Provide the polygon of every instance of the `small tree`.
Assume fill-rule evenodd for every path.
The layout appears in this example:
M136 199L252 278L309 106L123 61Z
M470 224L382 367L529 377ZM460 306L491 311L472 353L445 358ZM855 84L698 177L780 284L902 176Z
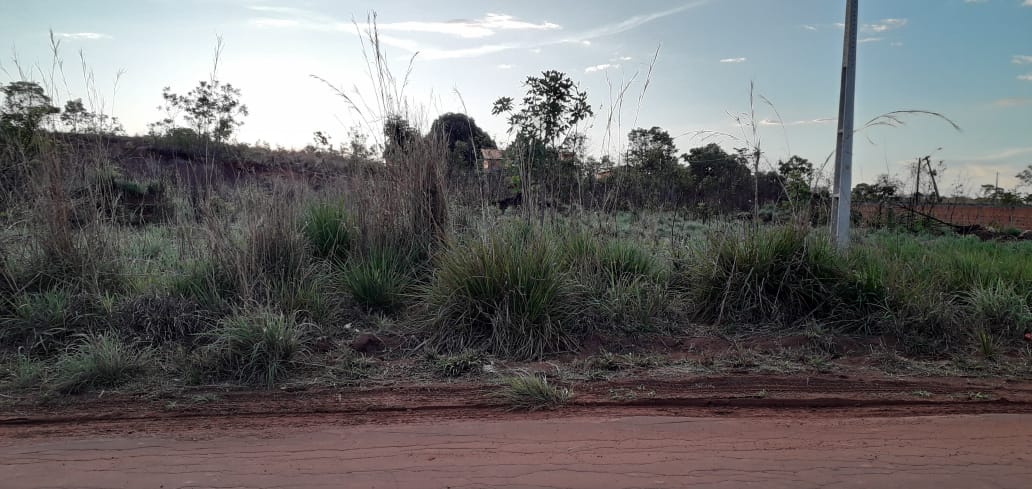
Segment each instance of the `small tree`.
M158 107L166 112L166 118L152 125L152 132L168 134L177 127L178 117L181 113L189 128L205 139L211 139L217 142L222 142L230 138L235 131L243 124L243 118L248 115L248 107L240 102L241 91L230 84L225 84L214 78L209 81L200 81L197 86L185 95L180 95L172 92L170 87L164 87L162 94L164 105Z
M51 99L39 83L28 81L16 81L0 87L0 93L4 94L5 100L0 113L0 128L6 136L16 135L19 141L25 141L26 137L31 138L41 127L43 122L52 115L61 112L58 108L51 105Z

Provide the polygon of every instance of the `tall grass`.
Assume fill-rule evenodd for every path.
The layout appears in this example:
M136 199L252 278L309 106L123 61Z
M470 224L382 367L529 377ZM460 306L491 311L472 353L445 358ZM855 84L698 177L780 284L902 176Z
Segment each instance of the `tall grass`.
M296 316L260 308L249 310L244 310L222 320L216 328L204 336L210 341L202 367L215 376L232 378L241 382L271 386L287 374L294 360L306 351L306 336L311 326L298 320Z

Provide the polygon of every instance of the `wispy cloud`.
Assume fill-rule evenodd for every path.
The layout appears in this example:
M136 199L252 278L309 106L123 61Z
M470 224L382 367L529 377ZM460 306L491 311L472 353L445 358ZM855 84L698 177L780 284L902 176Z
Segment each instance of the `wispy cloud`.
M861 31L873 32L880 33L901 28L907 25L908 20L904 18L889 18L879 21L881 22L870 24L865 24L860 27Z
M1012 64L1032 64L1032 55L1014 55L1012 58Z
M502 70L507 70L511 69L515 66L511 64L500 64L496 65L496 68Z
M683 12L689 9L700 6L708 2L705 0L701 0L684 4L667 10L633 16L620 22L605 25L582 32L573 36L567 37L566 41L572 41L590 40L598 38L610 36L628 31L650 22Z
M999 108L1008 108L1021 106L1028 105L1032 105L1032 98L1004 98L1006 99L995 100L991 105L992 107Z
M606 64L601 64L585 68L584 73L591 73L603 71L610 69L620 68L619 64L604 63Z
M1022 4L1023 6L1032 7L1032 0L1024 0L1023 4Z
M378 28L383 31L433 33L469 39L492 37L500 31L532 31L555 30L561 29L560 25L549 22L534 23L520 20L510 15L489 13L480 19L468 20L461 19L441 22L413 21L386 23L379 24Z
M817 31L818 29L816 26L812 25L802 25L802 28L808 30L813 31Z
M964 3L973 4L987 3L989 1L987 0L964 0Z
M111 39L113 36L104 33L86 32L79 32L75 33L55 33L56 36L66 39L79 40L90 40Z
M883 38L879 37L865 37L867 38L862 38L858 40L858 43L864 43L879 42L883 40Z
M1017 77L1019 80L1026 81L1032 81L1032 73L1028 73L1030 74L1020 75ZM1032 1L1032 0L1028 0L1031 1Z
M569 43L590 47L594 39L617 34L636 28L646 23L704 4L708 0L700 0L667 10L634 16L623 21L598 27L559 38L526 40L482 45L463 48L442 48L426 42L388 35L382 33L442 34L465 39L477 39L490 37L502 31L550 31L562 29L560 25L549 22L534 23L517 19L511 15L490 13L481 18L473 20L433 21L413 21L378 23L377 27L381 33L380 39L385 45L398 48L411 53L418 52L420 58L433 60L477 57L517 49L526 49L536 53L544 46ZM343 22L320 13L292 7L251 6L250 10L261 13L262 17L249 19L252 25L264 28L295 28L320 31L335 31L357 33L353 22Z
M904 46L904 43L899 41L895 41L890 43L890 45L894 47L900 47Z
M815 125L827 124L836 122L838 118L820 118L816 119L791 121L782 123L782 122L776 120L766 119L759 121L759 125L768 126L792 126Z
M728 58L720 59L719 61L720 63L731 64L736 64L743 63L747 61L747 58L743 57L738 57L736 58Z

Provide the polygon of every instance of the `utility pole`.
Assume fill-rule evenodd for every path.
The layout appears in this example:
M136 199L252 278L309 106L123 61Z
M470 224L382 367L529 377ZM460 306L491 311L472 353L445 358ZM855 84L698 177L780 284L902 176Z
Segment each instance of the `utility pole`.
M841 250L847 249L849 242L852 178L852 163L856 61L858 17L858 0L847 0L845 31L838 120L838 130L832 200L831 231L835 245Z

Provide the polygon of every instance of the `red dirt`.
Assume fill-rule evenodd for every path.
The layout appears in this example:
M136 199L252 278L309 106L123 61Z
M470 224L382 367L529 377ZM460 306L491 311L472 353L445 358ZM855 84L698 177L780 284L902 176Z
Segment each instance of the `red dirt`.
M54 487L371 487L414 488L545 487L568 488L677 487L740 487L765 481L763 487L828 487L834 484L876 487L1027 487L1032 473L1032 453L1027 451L1032 434L1032 383L993 379L894 379L839 375L797 376L730 375L714 377L630 379L574 385L575 402L555 412L511 413L493 399L491 385L464 383L389 386L376 388L253 392L206 389L149 399L113 394L79 398L64 406L15 405L0 409L0 474L5 488Z

